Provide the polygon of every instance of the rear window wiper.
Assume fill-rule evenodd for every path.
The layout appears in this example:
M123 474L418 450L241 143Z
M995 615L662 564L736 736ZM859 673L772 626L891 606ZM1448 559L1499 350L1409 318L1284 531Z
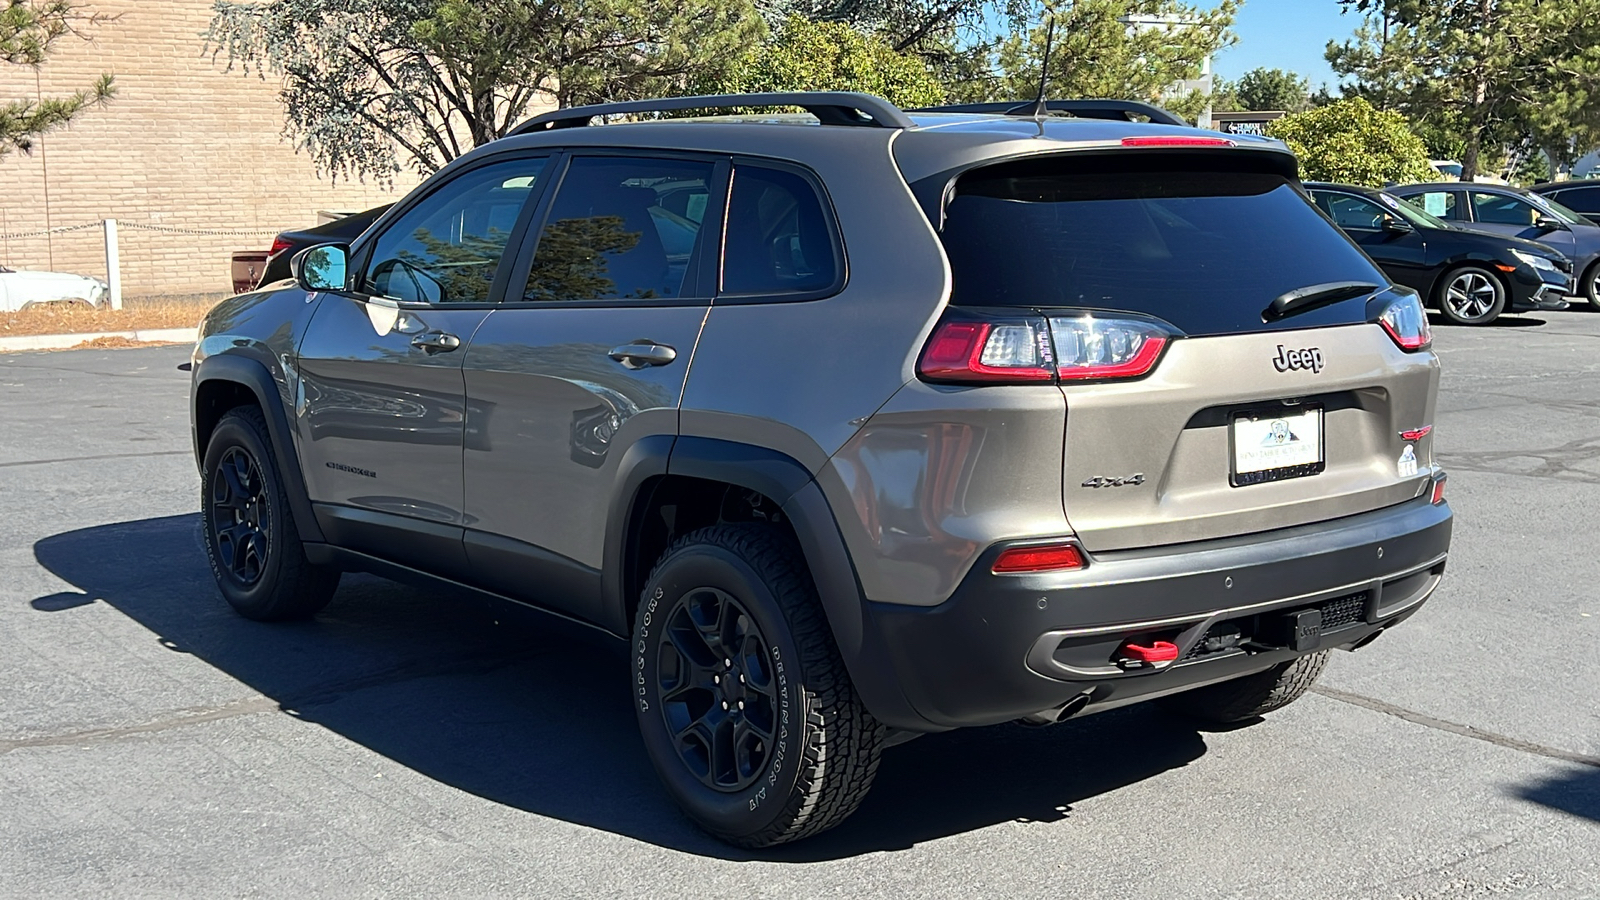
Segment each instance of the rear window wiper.
M1381 290L1379 285L1365 282L1340 281L1316 284L1288 291L1274 299L1267 309L1263 311L1263 319L1269 321L1280 319L1324 305L1365 295Z

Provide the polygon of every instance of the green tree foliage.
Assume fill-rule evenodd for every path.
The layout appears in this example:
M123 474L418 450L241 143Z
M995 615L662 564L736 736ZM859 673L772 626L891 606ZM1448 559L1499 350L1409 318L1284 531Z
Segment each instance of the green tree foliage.
M1380 187L1390 183L1410 183L1432 180L1437 174L1430 166L1426 148L1400 113L1378 110L1365 98L1342 99L1326 106L1287 116L1268 125L1267 134L1284 141L1299 159L1303 179Z
M106 21L105 17L86 14L70 0L0 0L0 62L37 68L43 65L56 41L69 35L83 37L87 26ZM91 86L67 96L0 102L0 157L12 150L30 152L35 138L68 122L89 107L103 104L115 95L112 75L100 76Z
M1175 0L1061 0L1045 10L1043 24L1002 41L996 54L997 73L985 81L963 85L962 94L989 99L1027 99L1037 95L1048 21L1053 18L1055 25L1046 94L1051 97L1105 97L1155 102L1191 118L1206 106L1206 98L1197 90L1174 96L1171 89L1175 83L1200 76L1205 59L1237 41L1230 27L1240 4L1237 0L1222 0L1211 7ZM1183 23L1164 26L1133 26L1121 21L1131 16L1164 18Z
M707 85L707 91L731 93L812 90L856 91L879 95L902 107L926 106L942 101L945 91L919 56L895 51L887 42L840 22L814 21L792 15L764 42L745 52L725 77Z
M1242 109L1254 111L1267 110L1280 110L1290 112L1302 111L1310 106L1310 86L1309 81L1293 72L1280 69L1256 68L1244 74L1233 87Z
M282 79L287 135L331 176L389 178L405 164L427 174L478 145L504 135L537 104L553 98L561 106L679 93L697 80L718 75L763 34L763 24L748 0L231 0L216 0L206 46L232 68Z
M1367 16L1353 40L1328 45L1327 56L1336 71L1353 79L1345 91L1370 98L1381 107L1400 110L1423 129L1435 147L1446 144L1445 135L1454 135L1460 144L1464 179L1478 175L1485 154L1510 145L1532 143L1564 151L1600 140L1600 5L1592 0L1573 0L1557 3L1540 0L1341 0L1346 6Z
M524 299L537 301L597 298L610 296L616 292L616 283L609 275L609 256L625 253L637 246L642 236L641 232L626 230L626 221L620 216L603 215L578 218L562 219L547 226L540 238L538 254L532 265ZM634 297L640 299L655 297L652 291Z

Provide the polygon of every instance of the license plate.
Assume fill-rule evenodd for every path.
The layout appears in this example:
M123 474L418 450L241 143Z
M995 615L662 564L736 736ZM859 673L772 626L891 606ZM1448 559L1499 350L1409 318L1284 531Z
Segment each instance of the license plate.
M1231 484L1241 486L1317 474L1324 471L1323 408L1314 406L1302 406L1280 411L1253 411L1235 415L1231 422L1232 461Z

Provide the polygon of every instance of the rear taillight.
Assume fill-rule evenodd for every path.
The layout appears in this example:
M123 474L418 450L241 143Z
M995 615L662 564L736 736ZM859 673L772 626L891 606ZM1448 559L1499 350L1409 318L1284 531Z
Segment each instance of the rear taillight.
M291 241L280 235L274 239L269 252L269 256L275 256L284 251L290 249L293 245Z
M1050 343L1043 319L1018 318L994 320L948 320L940 323L924 350L918 373L927 380L992 384L1048 382L1054 380Z
M1147 374L1154 366L1171 336L1171 331L1150 321L1112 316L1102 318L1087 314L1070 317L1050 317L1049 324L1054 345L1058 375L1064 381L1079 381L1089 379L1133 378Z
M1431 346L1431 331L1423 305L1416 294L1404 294L1389 304L1380 315L1378 321L1401 349L1411 352L1423 350Z
M1137 378L1152 371L1165 346L1179 333L1160 322L1129 316L1080 313L1047 317L1022 316L987 319L951 317L938 324L918 364L919 375L927 381L993 384L1007 384Z
M1050 546L1016 547L1003 551L992 566L992 572L996 574L1016 574L1081 569L1086 565L1080 549L1074 544L1059 544Z

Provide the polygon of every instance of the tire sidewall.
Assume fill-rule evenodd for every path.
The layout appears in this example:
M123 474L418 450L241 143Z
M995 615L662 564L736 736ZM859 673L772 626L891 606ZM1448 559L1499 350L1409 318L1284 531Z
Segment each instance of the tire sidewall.
M1441 282L1437 300L1440 311L1448 321L1460 325L1483 325L1491 323L1503 313L1507 305L1508 289L1504 282L1492 272L1477 266L1463 266L1449 272ZM1451 308L1448 295L1450 288L1459 278L1470 273L1484 276L1496 290L1496 301L1485 315L1475 318L1465 318L1459 315Z
M219 590L230 604L246 614L265 612L276 594L281 575L287 511L281 501L282 494L273 460L264 438L246 417L229 413L215 428L207 447L202 475L202 531L210 567ZM226 453L232 448L241 448L251 457L262 477L269 521L266 529L267 553L261 577L252 585L243 585L222 562L214 528L213 486L219 464Z
M1600 261L1593 263L1585 275L1585 282L1582 287L1582 293L1592 307L1600 310Z
M799 651L777 599L755 570L735 553L712 544L695 544L678 550L662 563L647 583L635 620L630 672L633 701L644 743L664 787L690 816L711 832L734 836L758 833L784 817L792 804L809 736L805 703L804 676ZM680 760L661 710L655 673L666 621L681 596L700 587L717 587L740 601L765 638L778 698L775 748L763 774L750 786L738 792L720 792L702 783Z

